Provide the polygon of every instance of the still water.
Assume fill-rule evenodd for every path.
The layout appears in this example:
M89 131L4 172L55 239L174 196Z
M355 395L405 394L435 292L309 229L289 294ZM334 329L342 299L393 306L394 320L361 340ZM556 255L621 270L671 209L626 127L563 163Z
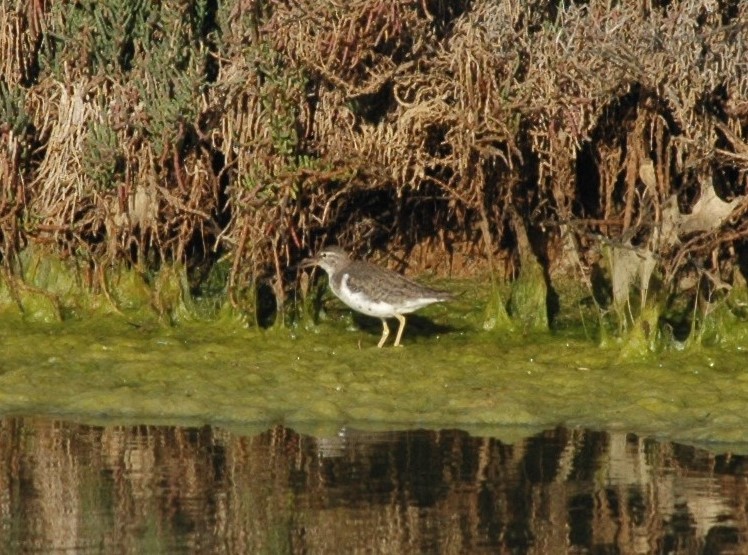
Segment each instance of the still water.
M474 436L458 430L379 432L344 429L315 437L282 426L260 429L181 425L141 425L103 422L85 423L39 417L6 417L0 420L0 543L5 553L573 553L748 553L748 457L623 433L557 428L504 439Z

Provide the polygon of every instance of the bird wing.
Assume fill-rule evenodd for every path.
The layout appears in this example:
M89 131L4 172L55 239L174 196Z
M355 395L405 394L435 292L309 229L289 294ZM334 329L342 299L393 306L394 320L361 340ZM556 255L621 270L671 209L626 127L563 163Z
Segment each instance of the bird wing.
M439 301L451 299L453 294L425 286L413 281L398 273L375 266L366 266L368 276L365 280L349 274L347 281L347 288L355 293L364 291L374 302L381 301L387 302L393 289L409 295L431 297ZM372 282L376 283L377 287L372 287Z

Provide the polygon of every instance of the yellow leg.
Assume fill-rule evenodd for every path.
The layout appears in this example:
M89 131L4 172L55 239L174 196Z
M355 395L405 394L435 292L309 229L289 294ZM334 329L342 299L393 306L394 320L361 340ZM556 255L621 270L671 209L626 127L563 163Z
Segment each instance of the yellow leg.
M377 346L378 348L382 348L388 337L390 332L386 320L382 317L383 330L381 338Z
M405 316L397 314L395 316L400 323L398 331L396 337L394 345L395 347L400 346L400 342L404 328L405 328L406 320Z

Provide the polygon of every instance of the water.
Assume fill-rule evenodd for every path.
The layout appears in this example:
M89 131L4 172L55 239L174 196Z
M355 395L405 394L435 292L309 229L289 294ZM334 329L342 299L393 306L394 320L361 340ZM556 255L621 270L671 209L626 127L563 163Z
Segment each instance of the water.
M745 553L748 549L746 505L748 501L748 458L625 433L556 428L505 441L454 430L416 430L380 433L343 429L315 437L280 426L260 430L211 426L84 423L40 417L6 417L0 420L0 543L8 553L581 553Z

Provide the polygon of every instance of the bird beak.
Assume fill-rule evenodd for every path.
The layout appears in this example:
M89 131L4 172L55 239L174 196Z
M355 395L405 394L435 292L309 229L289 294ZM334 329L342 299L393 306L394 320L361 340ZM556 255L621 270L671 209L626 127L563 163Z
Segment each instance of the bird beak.
M298 269L302 269L307 268L318 265L318 259L316 256L314 257L307 258L301 261L297 266Z

